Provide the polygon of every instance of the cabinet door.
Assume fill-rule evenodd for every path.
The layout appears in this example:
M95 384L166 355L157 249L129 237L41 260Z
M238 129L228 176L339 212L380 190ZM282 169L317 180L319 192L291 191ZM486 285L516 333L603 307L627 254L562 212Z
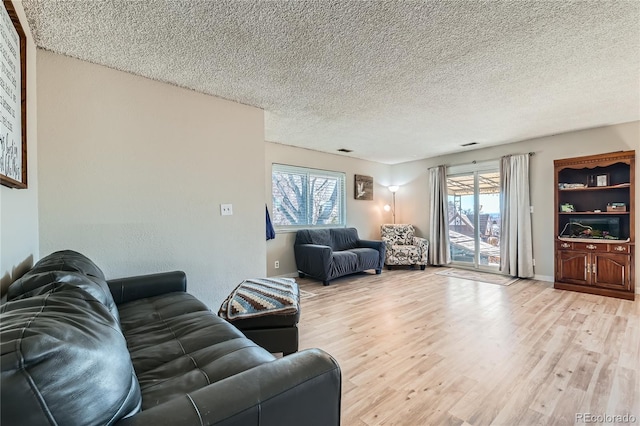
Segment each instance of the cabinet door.
M587 269L589 253L572 251L559 250L557 253L557 275L556 280L562 282L577 284L590 284Z
M593 284L600 287L612 288L622 290L630 290L630 256L624 254L606 253L608 254L592 253L592 268Z

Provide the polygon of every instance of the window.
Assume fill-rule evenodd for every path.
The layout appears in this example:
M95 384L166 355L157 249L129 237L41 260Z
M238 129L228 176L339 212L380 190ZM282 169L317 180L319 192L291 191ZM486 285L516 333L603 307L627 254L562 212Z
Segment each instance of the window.
M274 164L272 168L273 226L279 230L318 227L342 227L346 224L345 173Z

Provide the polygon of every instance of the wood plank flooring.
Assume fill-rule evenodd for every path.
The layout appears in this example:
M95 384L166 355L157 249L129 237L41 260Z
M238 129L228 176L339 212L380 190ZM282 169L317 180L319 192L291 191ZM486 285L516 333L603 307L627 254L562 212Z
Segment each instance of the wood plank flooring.
M327 287L311 279L297 279L301 289L315 295L302 298L302 314L300 324L300 348L320 347L335 357L343 370L342 426L378 425L561 425L582 424L577 413L596 415L632 415L640 425L640 303L553 289L552 284L533 280L521 280L508 287L437 275L438 267L424 270L386 270L380 275L366 273L335 280Z

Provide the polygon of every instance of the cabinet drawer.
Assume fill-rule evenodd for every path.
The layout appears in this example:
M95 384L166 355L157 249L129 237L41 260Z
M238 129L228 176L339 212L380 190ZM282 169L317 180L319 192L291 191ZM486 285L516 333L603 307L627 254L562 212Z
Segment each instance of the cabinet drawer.
M560 250L569 250L574 248L574 243L570 242L562 241L558 241L556 245L557 249Z
M573 243L575 251L576 250L582 250L592 252L607 252L608 250L608 244L598 243L584 243L580 242L582 243Z
M630 247L629 245L617 244L610 244L609 247L609 251L613 253L617 253L626 254L630 253Z

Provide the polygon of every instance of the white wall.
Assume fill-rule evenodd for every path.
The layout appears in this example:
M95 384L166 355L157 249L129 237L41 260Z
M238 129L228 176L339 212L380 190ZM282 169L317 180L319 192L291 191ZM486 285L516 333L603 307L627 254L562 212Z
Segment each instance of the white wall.
M261 110L38 49L38 112L40 193L39 206L41 256L60 249L73 249L88 255L103 269L108 278L178 269L188 273L188 290L214 309L243 278L264 276L266 256L264 206L264 118ZM233 203L233 216L220 216L220 203Z
M347 227L355 227L361 239L380 239L380 224L391 222L391 214L383 210L383 205L391 203L391 194L386 187L393 184L390 178L390 166L336 154L330 154L273 143L266 143L265 168L265 196L270 213L272 213L271 178L271 166L275 163L343 172L346 172L346 200L347 208L346 215ZM267 242L267 276L287 275L291 276L295 275L297 270L293 250L293 246L295 239L295 232L277 233L276 238ZM374 183L374 200L354 200L354 174L364 175L373 177ZM275 260L280 261L280 268L275 270L274 265Z
M393 179L402 186L401 190L412 203L404 205L403 221L416 224L418 229L424 234L428 235L428 188L429 182L427 169L440 164L452 165L499 158L504 155L531 152L536 153L531 159L531 201L535 211L532 216L534 255L536 262L535 274L540 279L553 280L554 272L554 232L553 225L554 175L553 160L623 150L638 150L640 141L640 121L623 124L566 133L509 144L396 165L392 169ZM636 268L636 292L640 287L640 268ZM640 185L636 185L636 201L640 193ZM640 215L636 207L636 224Z
M21 2L13 2L15 8L26 35L27 47L27 173L28 188L17 190L0 185L0 294L4 294L9 284L27 271L38 258L39 250L38 227L38 159L37 104L36 81L36 49Z

